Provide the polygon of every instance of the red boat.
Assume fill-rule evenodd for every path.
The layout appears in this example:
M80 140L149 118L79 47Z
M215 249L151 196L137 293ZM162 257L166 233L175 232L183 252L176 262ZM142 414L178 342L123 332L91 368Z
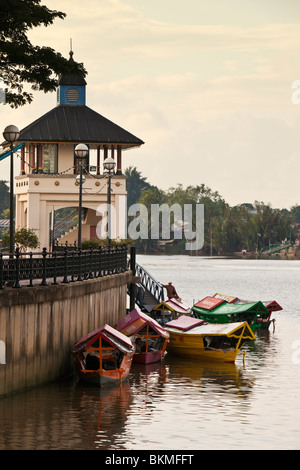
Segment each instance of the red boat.
M133 362L146 364L161 361L166 349L167 344L169 337L169 333L152 318L145 314L134 309L118 322L116 329L125 335L131 338L136 348L136 350L133 358Z
M127 378L130 370L134 353L134 346L129 338L110 326L106 324L82 338L74 345L72 352L75 368L80 379L101 386L108 383L120 383Z

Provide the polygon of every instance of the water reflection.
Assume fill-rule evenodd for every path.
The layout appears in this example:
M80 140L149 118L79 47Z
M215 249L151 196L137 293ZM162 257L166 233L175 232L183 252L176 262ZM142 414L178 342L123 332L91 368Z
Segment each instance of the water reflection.
M144 365L135 363L128 379L121 387L115 386L99 388L83 384L76 379L35 389L12 397L7 397L0 400L0 449L50 449L130 449L130 436L134 436L135 442L142 442L138 439L148 439L144 427L151 426L157 419L157 411L160 407L162 414L168 412L170 405L178 408L178 401L186 399L192 401L205 395L211 401L215 401L225 394L243 401L249 396L255 381L244 376L243 369L231 364L201 364L167 355L162 363ZM186 417L189 421L195 410L188 412ZM141 434L137 440L136 428L140 428ZM198 413L192 419L198 420ZM167 429L161 428L161 432L165 433Z
M276 335L268 330L261 330L257 335L256 340L245 344L243 349L246 351L246 355L247 367L253 370L265 367L270 360L274 361L276 357L280 352L280 348L279 345L280 341Z
M129 382L124 382L121 387L117 386L105 387L101 389L92 386L82 385L79 381L74 390L74 395L73 406L79 413L81 424L84 430L83 436L84 448L88 449L95 448L123 448L118 443L119 436L123 434L128 411L133 399Z
M268 262L262 264L243 261L242 263L219 261L202 260L199 267L199 260L185 257L182 261L176 258L170 260L171 266L163 259L156 260L155 270L150 269L157 278L164 282L171 280L186 296L201 298L215 291L234 293L244 298L259 297L276 298L285 310L276 315L275 331L261 331L255 341L245 344L246 355L244 364L242 354L238 355L236 364L206 364L166 355L162 363L146 365L134 364L127 381L123 385L101 390L84 385L75 380L71 380L0 399L0 449L16 450L21 449L92 449L218 449L299 449L300 435L299 430L300 408L299 394L300 384L299 364L292 362L293 342L300 339L298 286L300 278L300 262L294 264Z

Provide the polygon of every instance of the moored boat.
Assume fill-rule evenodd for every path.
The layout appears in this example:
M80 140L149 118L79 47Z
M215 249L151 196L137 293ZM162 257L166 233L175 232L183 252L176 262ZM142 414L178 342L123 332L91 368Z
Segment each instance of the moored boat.
M228 302L222 298L212 297L208 296L193 305L192 310L194 318L202 319L208 322L213 323L223 324L227 323L247 321L253 331L259 330L263 322L267 322L270 315L269 310L265 307L261 301L253 302L240 303L235 300L230 302Z
M100 386L111 383L120 383L127 378L130 370L134 353L134 346L129 338L110 326L106 324L91 332L79 340L74 346L72 352L73 359L76 371L80 379Z
M173 320L165 327L170 335L170 339L167 348L168 353L181 356L192 357L206 361L214 361L228 363L234 363L241 348L246 341L251 341L257 339L247 322L238 322L227 324L214 324L208 323L203 320L187 316L182 316Z
M116 328L119 331L130 338L135 346L135 353L132 362L149 364L150 363L161 361L166 349L169 336L165 329L152 318L144 313L135 309L129 313L117 323Z
M175 298L171 298L161 302L153 308L150 313L151 317L155 319L159 323L164 326L170 321L177 318L182 315L190 315L191 311L190 307L185 304L180 300Z
M275 324L275 319L271 319L273 311L274 312L283 310L282 308L277 301L273 300L271 301L261 301L263 305L268 309L269 315L266 315L258 316L257 321L257 323L259 323L261 329L268 329L271 323ZM250 300L244 300L237 297L227 296L228 295L218 294L218 293L214 295L215 298L222 299L229 303L241 304L252 303L254 302Z

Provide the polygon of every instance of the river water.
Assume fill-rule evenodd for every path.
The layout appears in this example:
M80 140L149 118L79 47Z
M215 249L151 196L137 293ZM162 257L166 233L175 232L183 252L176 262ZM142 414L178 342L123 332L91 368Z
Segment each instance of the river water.
M140 256L136 259L163 284L172 281L183 300L189 304L215 292L256 300L277 300L284 310L275 313L275 331L271 325L269 332L261 332L254 343L246 345L245 363L240 353L235 364L215 365L177 358L166 355L162 363L145 366L133 364L129 378L121 387L112 387L101 390L80 384L76 378L0 399L0 450L7 450L161 450L191 450L300 449L300 304L299 300L300 272L300 261L205 258L182 256Z

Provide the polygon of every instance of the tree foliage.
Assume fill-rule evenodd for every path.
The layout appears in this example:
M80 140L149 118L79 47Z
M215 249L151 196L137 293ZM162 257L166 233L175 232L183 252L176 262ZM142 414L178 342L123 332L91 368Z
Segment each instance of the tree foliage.
M86 72L82 64L71 62L48 46L41 47L32 44L28 37L29 30L41 26L50 26L56 18L64 19L66 14L60 11L52 10L41 4L41 0L1 0L0 29L0 78L6 86L6 101L12 107L17 107L31 102L33 98L32 94L25 90L24 84L30 84L33 90L41 90L45 92L54 91L57 86L57 76L62 74L79 73L85 76Z
M142 176L141 172L138 171L136 167L130 166L125 169L124 173L127 179L126 183L127 191L127 203L128 207L134 204L138 201L142 194L142 192L150 188L151 186L146 180L147 178Z
M160 242L151 238L152 222L151 217L151 205L156 204L161 205L166 204L170 207L175 204L179 204L184 215L184 204L190 204L194 207L198 204L204 204L204 246L201 253L215 255L228 254L245 250L249 252L256 252L263 248L282 241L286 239L295 240L295 225L300 219L300 206L295 206L288 210L275 209L269 204L265 204L259 200L252 203L245 203L231 207L218 192L211 189L204 184L184 187L179 183L176 187L172 187L165 191L151 185L146 189L139 191L140 196L137 202L144 205L148 212L148 239L138 239L136 244L139 249L148 252L157 251ZM174 243L165 245L170 252L183 252L185 244L184 235L181 240L174 239ZM135 169L140 181L144 180L139 172ZM171 224L175 221L172 213L170 219Z
M3 213L8 207L9 209L9 198L10 200L9 193L9 188L7 185L7 181L1 180L0 183L0 218L4 218L6 217L3 217Z
M39 247L39 241L34 229L30 229L22 228L15 231L14 238L16 247L20 248L20 250L25 252L29 248L30 248L34 249ZM9 248L9 231L6 231L3 236L2 241L2 246L5 250Z
M82 250L99 249L99 247L104 248L108 246L108 238L102 239L97 238L97 237L90 240L86 240L82 242L81 246ZM129 245L133 242L129 239L111 239L111 246L114 247L126 245Z

